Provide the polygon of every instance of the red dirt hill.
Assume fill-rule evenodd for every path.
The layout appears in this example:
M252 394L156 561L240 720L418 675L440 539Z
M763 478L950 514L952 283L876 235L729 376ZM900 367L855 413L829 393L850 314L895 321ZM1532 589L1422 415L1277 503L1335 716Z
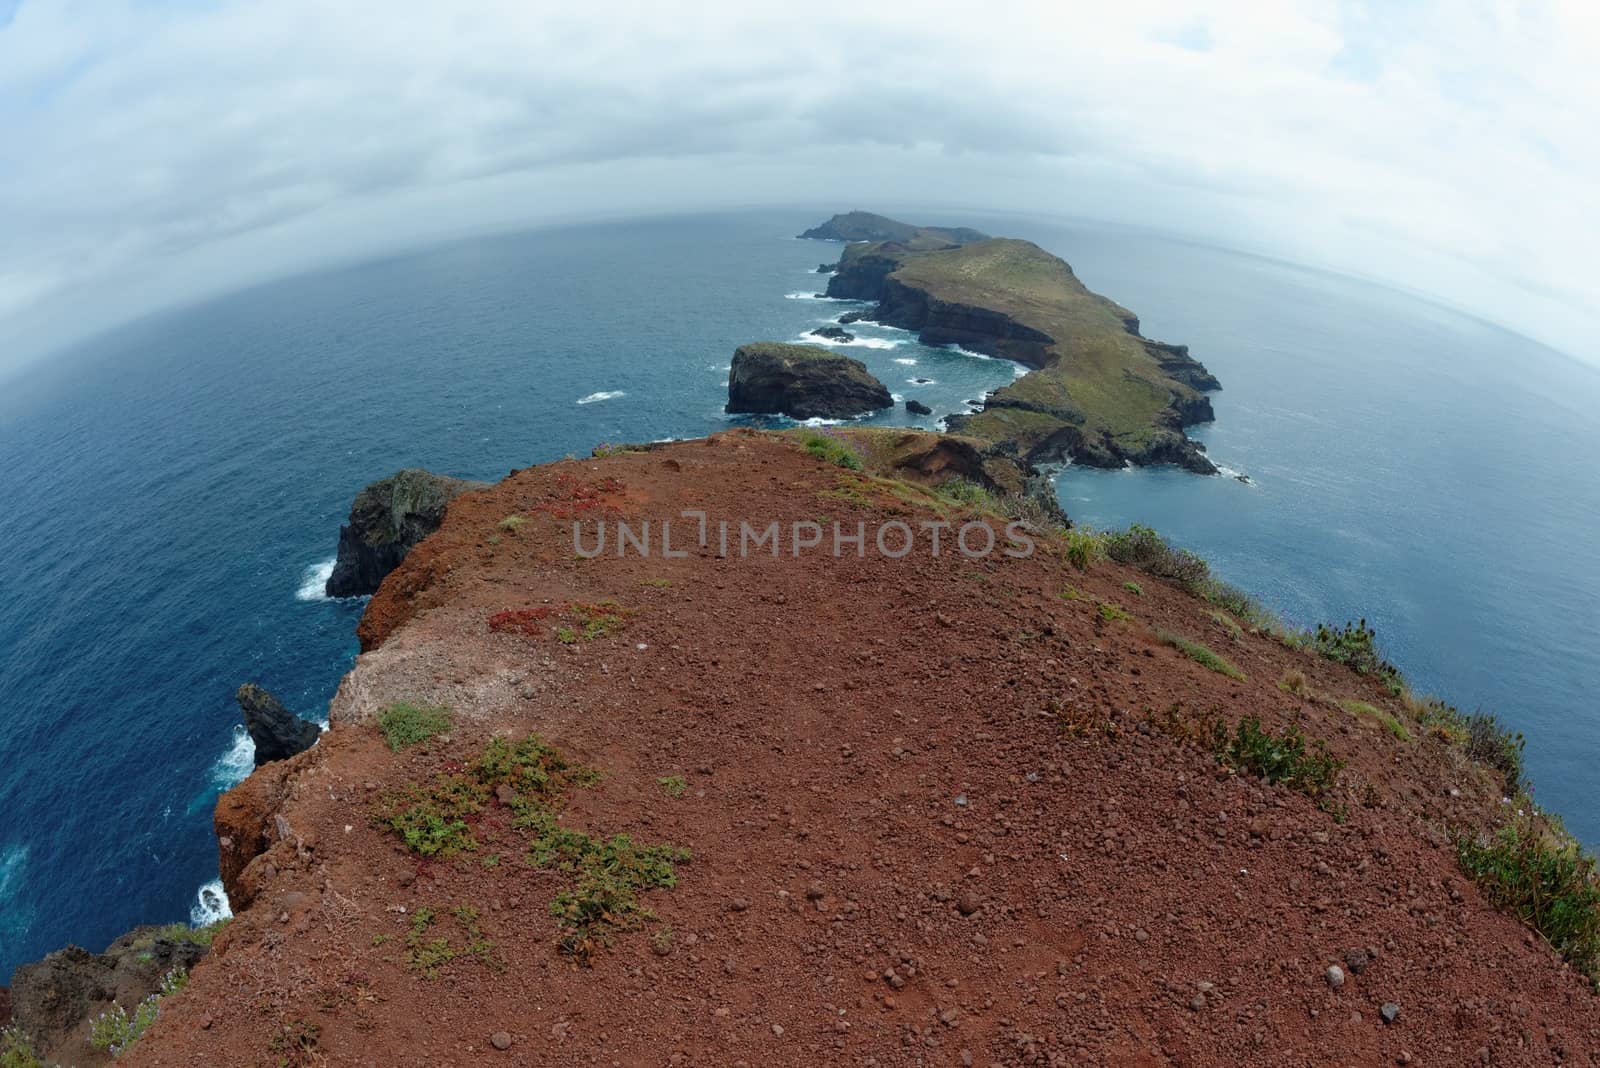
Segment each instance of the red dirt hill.
M1406 710L1371 678L1233 626L1212 606L1134 570L1102 561L1080 571L1049 541L1027 560L914 551L902 559L808 554L721 559L697 547L681 558L575 554L571 521L674 519L674 547L690 542L686 508L757 524L976 518L908 483L875 480L807 454L790 439L737 432L652 450L530 469L452 502L444 525L386 579L361 624L366 651L333 702L333 729L315 749L257 773L218 807L226 873L239 915L123 1063L131 1066L258 1065L1359 1065L1596 1064L1596 997L1541 939L1489 905L1459 867L1446 829L1489 827L1501 809L1499 778L1418 729L1408 741L1320 696L1358 700L1401 718ZM1223 767L1204 738L1247 715L1321 739L1348 765L1318 799ZM452 710L444 734L392 752L375 720L397 701ZM412 826L418 842L465 845L453 855L419 856L381 821L419 800L465 806ZM1234 680L1180 653L1158 631L1204 643L1245 676ZM631 878L636 894L597 898L611 877ZM533 731L550 749L513 749Z

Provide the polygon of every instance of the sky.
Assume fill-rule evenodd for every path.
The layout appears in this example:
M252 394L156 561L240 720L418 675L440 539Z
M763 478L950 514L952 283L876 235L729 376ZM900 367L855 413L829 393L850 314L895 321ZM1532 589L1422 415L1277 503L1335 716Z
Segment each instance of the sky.
M1011 211L1137 225L1359 275L1431 296L1600 364L1600 62L1600 3L1469 0L1050 1L727 3L340 0L0 0L0 374L136 315L286 274L383 255L462 234L593 218L774 205L913 211Z

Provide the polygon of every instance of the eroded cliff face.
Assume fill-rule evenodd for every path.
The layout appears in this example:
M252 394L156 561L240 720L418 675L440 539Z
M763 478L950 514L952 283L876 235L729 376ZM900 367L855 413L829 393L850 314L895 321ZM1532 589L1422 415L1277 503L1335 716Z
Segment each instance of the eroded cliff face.
M1461 877L1445 828L1489 828L1499 816L1503 782L1430 733L1402 740L1339 701L1407 715L1377 680L1254 633L1152 575L1103 561L1073 566L1061 538L1040 527L1035 554L967 556L947 532L976 521L1007 542L1001 503L938 490L952 472L986 477L994 494L1029 478L1023 462L982 444L886 430L857 437L860 472L808 455L796 435L739 433L519 471L491 491L462 497L367 606L378 626L330 709L333 728L317 748L260 770L219 805L218 833L232 842L237 918L124 1063L131 1068L268 1063L285 1054L333 1064L662 1063L813 1065L833 1059L911 1066L937 1053L955 1063L1382 1064L1411 1051L1488 1049L1498 1063L1575 1063L1600 1054L1584 982ZM847 552L718 553L714 536L679 556L573 552L573 522L679 523L685 511L779 523L945 524L944 554ZM1345 766L1319 799L1224 768L1201 739L1217 716L1322 738ZM575 904L597 888L550 850L601 848L654 880L597 940L574 939ZM375 722L398 701L451 711L444 731L392 749ZM396 804L460 805L441 827L395 819ZM1162 635L1204 643L1237 671L1210 671ZM514 752L555 779L504 780ZM1337 989L1325 977L1333 962L1351 969ZM514 533L496 527L507 513L528 518Z
M988 396L977 414L952 417L946 425L953 431L1010 443L1036 462L1072 461L1098 467L1171 463L1201 474L1215 474L1216 468L1183 430L1214 417L1205 391L1221 388L1215 377L1183 347L1142 338L1134 313L1082 286L1067 264L1026 242L985 239L946 247L914 249L898 241L849 245L828 284L828 296L877 302L870 319L917 332L925 345L957 345L972 352L1013 360L1034 372ZM1129 419L1123 412L1129 407L1145 414ZM1001 251L986 259L990 247Z
M325 587L328 597L360 596L374 593L386 575L399 565L410 549L438 528L449 502L461 493L484 488L486 484L437 475L420 469L408 469L366 486L354 499L347 524L341 527L335 565Z

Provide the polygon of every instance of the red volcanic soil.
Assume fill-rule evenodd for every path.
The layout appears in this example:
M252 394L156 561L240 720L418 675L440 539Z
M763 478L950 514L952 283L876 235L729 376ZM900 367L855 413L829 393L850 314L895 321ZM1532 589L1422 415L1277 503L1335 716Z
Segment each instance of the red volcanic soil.
M670 519L686 508L751 521L934 519L931 499L827 465L783 438L732 433L644 452L528 469L452 503L444 526L386 580L361 623L365 654L333 703L334 728L315 749L245 783L218 811L231 887L249 902L124 1065L267 1065L1120 1065L1594 1065L1600 1045L1596 997L1540 938L1490 907L1458 867L1448 831L1489 826L1501 807L1499 780L1414 725L1408 742L1324 699L1285 692L1279 681L1299 671L1306 691L1406 714L1372 679L1216 620L1213 606L1114 563L1077 570L1050 544L1026 559L931 556L925 543L905 558L793 556L578 557L571 521ZM469 823L478 848L443 859L419 859L373 817L389 791L464 769L492 737L532 733L604 777L562 793L561 826L687 848L675 885L639 895L655 919L611 935L586 964L563 953L551 905L576 877L529 862L505 792ZM1348 766L1323 802L1222 768L1210 749L1185 737L1249 714L1323 739ZM397 699L449 703L456 721L447 735L394 754L371 721L375 709ZM406 937L421 907L458 955L427 977ZM1161 641L1158 629L1205 643L1246 674L1240 682L1207 669ZM479 953L451 909L476 909ZM617 619L587 639L580 631L599 612ZM1107 620L1098 602L1116 603L1132 618Z

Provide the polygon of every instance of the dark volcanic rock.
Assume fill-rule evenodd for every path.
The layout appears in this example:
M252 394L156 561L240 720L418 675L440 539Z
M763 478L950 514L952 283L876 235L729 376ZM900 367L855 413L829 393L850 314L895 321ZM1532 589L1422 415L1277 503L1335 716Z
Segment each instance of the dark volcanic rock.
M1175 345L1144 339L1145 348L1156 360L1162 371L1174 379L1198 390L1211 391L1222 389L1220 383L1204 365L1190 355L1186 345Z
M255 761L257 766L271 761L287 759L311 747L319 739L320 727L293 714L273 695L252 682L240 686L236 696L246 727L255 745Z
M11 1023L28 1038L35 1053L49 1061L84 1065L107 1063L106 1055L87 1046L89 1024L115 1002L131 1013L142 1000L157 991L164 976L176 968L190 968L206 954L207 946L162 927L140 927L118 938L103 954L94 954L72 945L15 970L10 991Z
M855 340L855 335L839 327L830 325L810 330L810 335L841 342L851 342Z
M858 310L846 313L840 316L837 321L842 325L847 325L861 321L871 321L871 312L863 310Z
M893 400L887 388L869 372L861 362L816 346L761 342L741 346L734 354L729 380L729 400L725 410L731 413L784 414L796 419L821 418L846 418L893 405Z
M329 597L359 596L375 592L385 576L399 565L411 548L440 527L449 501L463 492L484 487L488 484L440 476L421 469L407 469L363 488L353 503L348 523L341 527L337 559L325 588Z
M827 263L823 263L818 265L815 273L824 274L832 274L836 267L836 264Z
M917 400L908 398L905 402L905 407L908 412L921 415L928 415L932 414L932 409L928 406Z

